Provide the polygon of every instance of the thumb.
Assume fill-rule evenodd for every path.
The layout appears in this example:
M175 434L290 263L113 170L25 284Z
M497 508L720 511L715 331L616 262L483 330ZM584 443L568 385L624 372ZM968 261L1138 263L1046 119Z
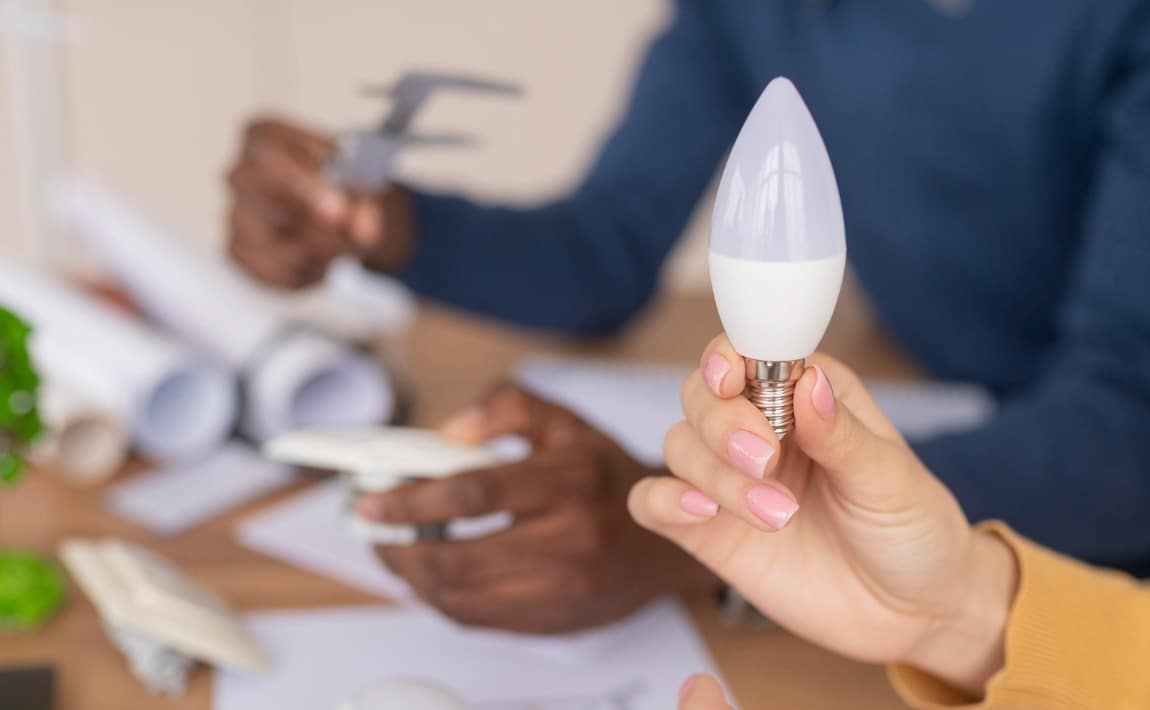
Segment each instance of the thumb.
M700 673L689 677L680 690L680 699L679 710L731 710L731 706L727 701L721 685L712 675Z
M357 195L352 199L347 222L347 228L348 234L355 248L360 251L369 251L377 247L384 237L384 221L385 217L381 205L373 195Z
M440 432L448 438L463 443L478 444L506 435L518 435L524 437L535 447L568 444L585 425L571 412L551 402L544 400L514 383L504 382L494 388L475 403L446 420L440 427Z
M887 438L877 433L862 420L844 398L836 395L836 383L832 383L827 370L816 364L808 368L796 386L794 400L796 423L794 438L799 447L826 472L837 490L854 503L872 509L883 509L899 498L913 469L914 457L900 438ZM842 390L860 390L863 386L844 369L836 372L841 380Z
M318 176L310 177L306 184L300 187L301 192L306 191L303 196L309 205L314 219L319 223L329 228L340 224L347 219L349 208L349 202L347 196L336 186L329 183Z

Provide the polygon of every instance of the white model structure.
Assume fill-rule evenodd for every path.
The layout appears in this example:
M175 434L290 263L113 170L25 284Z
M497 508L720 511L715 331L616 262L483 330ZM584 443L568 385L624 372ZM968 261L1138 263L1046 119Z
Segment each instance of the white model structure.
M474 145L476 141L470 136L463 134L427 134L414 132L412 125L415 117L431 97L442 91L464 92L511 98L521 95L521 89L516 84L460 74L416 71L403 74L391 87L369 87L364 91L369 95L389 98L392 102L390 110L376 125L366 130L349 132L339 139L336 155L327 167L329 179L341 186L358 193L377 193L385 189L393 179L401 153L408 147L434 146L447 147ZM357 296L381 287L371 285L380 280L378 276L370 273L354 258L340 258L333 263L327 275L326 287L334 300L354 302Z
M766 87L741 129L722 174L712 218L709 251L711 280L719 316L734 348L746 359L747 397L763 412L780 439L794 428L793 391L807 358L817 347L829 323L837 301L846 261L845 231L839 192L830 159L816 124L794 85L780 76Z
M360 494L385 491L410 482L448 477L462 472L496 465L507 460L485 447L463 445L449 441L434 431L412 428L391 427L358 430L293 432L273 439L264 446L264 454L272 460L295 465L340 472L345 477L346 489L345 519L352 534L361 539L382 545L407 545L420 539L450 537L467 537L506 526L505 516L499 514L426 526L396 525L369 522L356 514L355 505Z
M270 666L267 657L236 615L217 597L188 578L170 562L147 550L119 540L73 540L62 542L59 556L69 572L97 609L113 642L127 657L133 672L153 693L183 694L188 676L197 661L243 671L260 671Z
M440 91L458 91L508 97L520 96L520 87L510 83L452 73L408 72L390 87L366 89L369 94L391 98L392 107L385 117L372 129L346 134L339 142L337 153L328 168L329 176L340 185L357 191L376 192L386 187L391 180L401 151L408 146L455 146L472 144L470 136L455 134L420 134L412 132L412 121L427 100Z

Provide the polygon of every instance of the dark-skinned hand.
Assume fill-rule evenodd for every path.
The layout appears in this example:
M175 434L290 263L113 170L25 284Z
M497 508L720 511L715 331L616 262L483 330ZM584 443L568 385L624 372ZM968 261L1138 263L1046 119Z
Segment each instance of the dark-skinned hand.
M422 525L502 511L513 513L512 527L479 539L420 541L412 546L377 546L377 554L387 567L407 581L422 598L461 623L534 633L555 633L597 626L620 618L661 594L697 592L718 589L718 579L673 545L639 527L627 512L627 495L632 485L643 477L664 472L639 464L610 439L567 410L510 384L503 384L443 426L444 434L460 442L479 443L508 434L524 436L532 446L532 454L523 460L433 481L421 482L361 498L357 511L365 518L384 523Z
M357 258L370 268L385 271L400 267L411 252L415 234L409 195L405 189L392 185L378 194L350 194L326 180L324 171L335 150L335 142L321 134L278 119L258 119L246 126L236 162L228 174L232 200L229 216L229 250L233 259L258 280L273 286L291 289L303 288L321 280L334 259L346 254Z

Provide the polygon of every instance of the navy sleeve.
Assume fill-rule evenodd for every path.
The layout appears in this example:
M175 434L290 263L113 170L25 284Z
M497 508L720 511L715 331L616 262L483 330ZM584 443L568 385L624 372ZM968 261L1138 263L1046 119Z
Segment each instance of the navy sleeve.
M732 62L723 62L725 48L717 35L707 0L679 0L672 25L648 48L626 111L580 188L559 201L528 208L482 205L457 196L415 194L420 243L411 261L397 276L421 295L472 311L529 326L580 335L606 334L631 318L654 294L661 266L738 131L744 109L732 85Z
M998 417L981 430L925 443L917 448L927 464L954 490L971 519L1001 518L1036 541L1096 563L1150 573L1150 16L1144 17L1116 74L1102 103L1100 154L1073 291L1066 303L1061 324L1061 347L1049 363L1035 363L1042 371L1034 389L1005 403Z

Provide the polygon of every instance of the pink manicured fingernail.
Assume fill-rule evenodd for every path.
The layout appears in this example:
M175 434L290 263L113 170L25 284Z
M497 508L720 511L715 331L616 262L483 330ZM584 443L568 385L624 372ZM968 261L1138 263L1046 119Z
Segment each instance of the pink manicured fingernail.
M703 374L704 378L712 392L717 395L721 395L721 388L723 380L730 370L730 364L723 356L716 353L709 356L703 368Z
M790 519L799 507L798 503L788 495L773 486L760 484L751 488L746 495L746 502L752 513L768 525L777 530L781 529L786 526Z
M355 506L358 514L365 519L378 522L384 518L386 506L381 498L370 496L361 496L356 502Z
M679 702L683 702L689 693L696 680L696 676L692 675L685 680L679 691Z
M714 517L718 512L719 507L716 501L713 500L698 490L691 489L684 492L680 498L680 505L683 510L688 513L694 515L707 518Z
M811 392L812 403L818 415L824 420L828 420L833 416L835 408L835 396L831 385L824 371L816 365L812 367L816 370L817 380Z
M732 464L751 477L758 479L763 479L767 464L776 451L770 443L751 432L741 430L731 434L728 440L727 449L728 456Z
M347 206L347 201L343 194L334 189L326 188L322 188L315 197L315 209L321 213L326 219L337 220L342 218Z

